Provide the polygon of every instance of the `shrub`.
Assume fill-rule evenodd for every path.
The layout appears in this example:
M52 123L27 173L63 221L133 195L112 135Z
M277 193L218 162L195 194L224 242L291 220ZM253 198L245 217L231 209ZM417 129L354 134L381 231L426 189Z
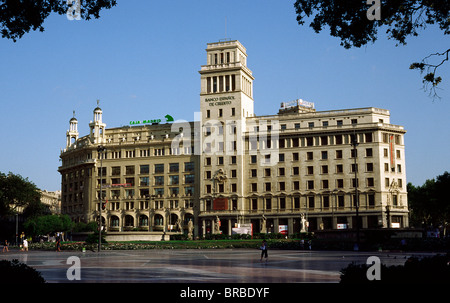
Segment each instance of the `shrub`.
M11 261L3 260L0 261L0 283L18 283L22 284L39 283L45 283L44 279L39 272L25 264L21 263L16 259Z
M450 252L446 255L438 255L431 257L426 257L421 259L414 257L408 259L403 266L386 266L381 263L380 270L381 271L380 280L369 281L366 276L367 271L370 265L362 264L350 264L345 268L341 270L341 283L416 283L446 283L446 284L450 283Z
M98 244L99 235L98 231L96 231L93 233L88 235L85 241L88 244L93 244L97 243ZM103 243L107 243L106 238L105 240L106 234L105 232L102 232L101 237L101 242Z

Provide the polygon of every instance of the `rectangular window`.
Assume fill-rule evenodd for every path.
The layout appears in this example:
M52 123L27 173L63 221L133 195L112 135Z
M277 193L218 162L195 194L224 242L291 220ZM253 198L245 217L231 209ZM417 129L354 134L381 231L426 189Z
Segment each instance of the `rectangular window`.
M185 162L184 164L185 166L184 171L187 172L194 172L195 166L194 167L194 162Z
M162 197L164 194L164 188L156 188L154 189L155 191L155 195L159 197Z
M345 204L345 197L343 195L339 195L338 198L338 207L340 208L344 208Z
M309 209L314 209L315 203L315 197L313 196L308 196L308 205Z
M172 173L178 173L179 171L179 163L169 163L169 172Z
M140 174L149 174L149 165L140 165Z
M155 172L156 174L163 173L164 173L164 164L155 164L154 166Z
M155 181L155 185L157 186L164 185L164 176L156 176L154 177Z
M330 197L328 196L323 196L322 199L323 204L323 208L328 209L330 206Z
M278 198L281 200L279 200L280 202L280 209L285 209L286 207L286 199L287 198L283 197Z
M177 175L173 176L169 176L169 185L178 185L179 183L179 176Z
M120 166L115 166L117 167L112 167L111 175L114 176L119 176L120 174Z
M375 205L375 194L369 194L368 197L368 203L369 207L374 207Z
M194 184L195 182L195 175L191 174L187 174L189 175L185 175L185 184Z
M266 198L265 201L265 209L270 210L272 209L272 203L271 198Z
M256 210L258 209L258 205L257 201L259 201L255 198L252 198L252 210Z
M300 198L298 197L294 197L294 207L295 209L299 209L300 207Z
M140 186L149 186L149 177L140 177Z
M125 174L130 175L134 175L134 165L132 166L126 166L125 169Z

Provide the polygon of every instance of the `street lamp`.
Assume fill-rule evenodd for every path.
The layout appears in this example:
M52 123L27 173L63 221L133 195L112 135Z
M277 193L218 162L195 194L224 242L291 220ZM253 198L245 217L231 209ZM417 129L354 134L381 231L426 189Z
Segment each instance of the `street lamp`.
M357 165L357 151L356 147L358 146L356 132L355 130L352 142L354 157L354 162L355 182L355 199L356 217L356 221L357 241L357 246L359 247L360 238L359 231L359 204L358 191L358 187L357 170L358 172Z
M98 152L100 157L100 164L101 162L100 169L100 195L99 200L100 198L99 213L99 231L98 248L98 252L102 251L101 250L101 243L102 223L102 206L103 208L102 197L103 193L102 190L103 184L102 177L103 167L102 163L104 152L106 149L104 146L100 145L99 145L97 149Z

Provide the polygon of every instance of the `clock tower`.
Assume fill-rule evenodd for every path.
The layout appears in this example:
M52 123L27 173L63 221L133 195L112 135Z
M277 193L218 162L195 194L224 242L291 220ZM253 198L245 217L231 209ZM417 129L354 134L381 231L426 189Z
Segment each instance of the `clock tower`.
M246 130L246 117L254 117L253 82L254 78L251 71L247 66L247 55L245 47L236 39L212 43L208 43L206 48L207 64L202 66L199 72L201 76L201 83L200 102L202 131L201 132L201 175L202 185L200 190L201 208L205 209L226 210L233 212L233 218L237 217L238 213L243 209L245 179L244 174L244 161L245 157L244 134ZM204 218L204 228L215 232L216 221L224 218ZM231 224L231 219L225 221Z

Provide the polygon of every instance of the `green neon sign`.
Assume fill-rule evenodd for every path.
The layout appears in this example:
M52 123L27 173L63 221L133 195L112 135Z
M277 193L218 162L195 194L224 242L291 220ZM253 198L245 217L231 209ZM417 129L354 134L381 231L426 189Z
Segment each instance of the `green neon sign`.
M130 121L130 125L147 124L157 123L161 123L162 119L148 119L150 120L145 120L139 121L141 120ZM170 115L166 114L164 118L165 118L165 122L173 122L174 120L174 118Z

